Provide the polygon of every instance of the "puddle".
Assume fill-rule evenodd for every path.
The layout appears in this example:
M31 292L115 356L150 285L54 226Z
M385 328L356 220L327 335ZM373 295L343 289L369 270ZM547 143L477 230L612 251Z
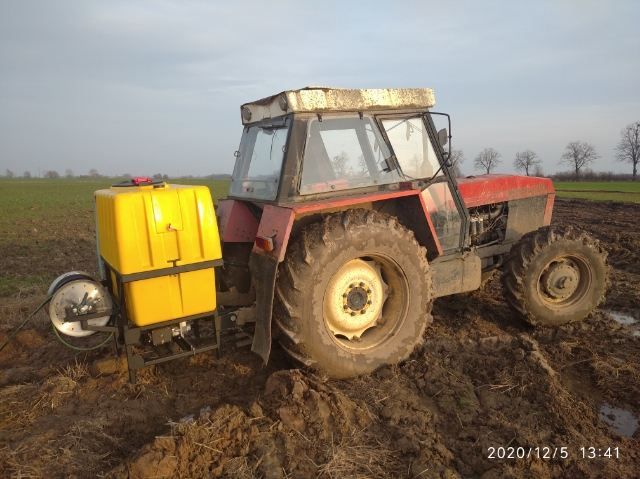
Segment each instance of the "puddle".
M638 420L630 411L614 407L606 403L605 403L600 407L599 418L608 425L617 433L623 436L632 437L635 432L638 428Z
M612 319L613 319L620 324L627 326L637 324L639 320L626 313L619 312L615 311L607 310L606 313L610 315Z
M631 328L631 332L630 332L633 337L640 337L640 321L629 314L617 311L605 310L605 314L606 313L615 321L620 325L627 326Z

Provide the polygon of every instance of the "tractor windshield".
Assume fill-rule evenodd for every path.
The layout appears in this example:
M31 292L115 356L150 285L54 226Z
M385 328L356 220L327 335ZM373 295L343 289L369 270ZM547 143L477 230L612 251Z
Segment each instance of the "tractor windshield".
M271 125L256 125L245 127L238 152L236 154L236 162L232 178L230 193L234 196L256 199L272 200L276 198L288 133L288 124L281 124L277 126Z

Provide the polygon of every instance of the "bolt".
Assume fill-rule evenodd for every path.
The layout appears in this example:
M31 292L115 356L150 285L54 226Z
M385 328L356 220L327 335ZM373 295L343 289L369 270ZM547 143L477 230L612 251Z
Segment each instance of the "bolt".
M365 283L364 282L360 282L359 285L360 287L364 287L365 285Z
M343 293L342 297L345 298L349 297L348 296L348 294L347 293Z
M351 314L351 316L355 316L356 314L357 313L353 311L349 314Z
M362 309L360 312L360 314L365 314L366 313L366 309Z
M371 305L372 303L371 299L370 301L369 299L367 302L367 305Z
M343 308L345 311L349 309L348 305L345 304L343 307Z
M367 294L371 294L372 292L372 290L370 289L368 289L366 290Z
M354 287L355 289L356 285L357 284L353 283L349 285L349 288L353 289Z

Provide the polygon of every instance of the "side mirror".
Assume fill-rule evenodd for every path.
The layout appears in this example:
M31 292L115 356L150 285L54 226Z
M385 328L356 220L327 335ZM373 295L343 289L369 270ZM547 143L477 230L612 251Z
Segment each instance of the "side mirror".
M438 131L438 139L441 146L444 147L448 142L448 132L446 128L444 128Z

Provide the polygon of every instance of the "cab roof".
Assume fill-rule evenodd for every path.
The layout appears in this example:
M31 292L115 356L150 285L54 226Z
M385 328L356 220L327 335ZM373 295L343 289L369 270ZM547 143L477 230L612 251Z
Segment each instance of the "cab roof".
M350 89L323 87L307 87L299 90L289 90L252 102L246 103L241 106L241 118L244 125L282 116L291 113L311 113L353 111L410 109L425 109L435 107L435 95L433 89L427 88Z

